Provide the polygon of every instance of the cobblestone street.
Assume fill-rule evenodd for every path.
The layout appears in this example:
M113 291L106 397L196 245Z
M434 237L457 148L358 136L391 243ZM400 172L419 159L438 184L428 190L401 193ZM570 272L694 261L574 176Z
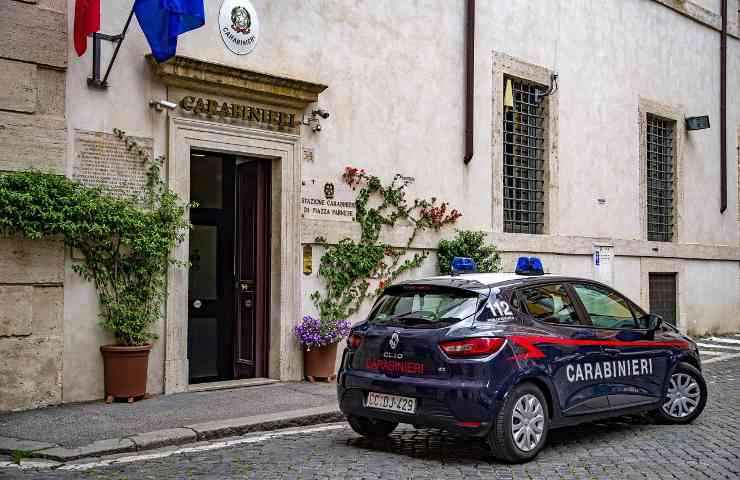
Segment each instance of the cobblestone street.
M737 414L737 406L740 402L740 359L735 358L706 365L705 370L710 390L710 399L704 414L691 426L656 426L643 417L622 418L552 431L546 447L535 461L523 465L509 466L491 460L483 444L433 430L418 431L406 426L400 427L387 442L371 442L360 437L343 425L308 428L306 433L289 433L231 447L187 453L80 471L45 470L37 471L0 470L0 477L31 479L189 479L356 478L379 479L439 478L628 479L684 479L695 478L732 479L740 477L740 418Z

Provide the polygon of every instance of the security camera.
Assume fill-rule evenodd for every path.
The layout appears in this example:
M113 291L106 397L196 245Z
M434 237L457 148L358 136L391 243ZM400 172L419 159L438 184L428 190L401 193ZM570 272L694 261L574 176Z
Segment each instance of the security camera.
M165 100L150 100L149 106L154 108L158 112L164 109L173 110L177 107L176 103Z
M318 122L317 122L313 125L312 130L315 132L321 131L322 128L320 123Z
M317 109L312 111L312 115L317 115L324 119L325 119L329 118L330 114L330 113L322 109Z

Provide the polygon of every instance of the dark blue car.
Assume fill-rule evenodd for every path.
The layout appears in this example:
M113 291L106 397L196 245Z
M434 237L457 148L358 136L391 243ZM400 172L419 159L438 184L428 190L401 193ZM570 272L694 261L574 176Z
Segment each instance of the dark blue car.
M403 282L387 288L364 321L352 328L338 375L338 401L352 428L361 435L377 437L390 434L399 423L438 428L487 439L494 456L510 463L533 459L545 444L548 429L619 415L648 412L662 423L683 424L693 421L703 410L708 396L697 347L693 341L608 286L588 279L543 275L540 260L525 257L519 261L516 274L462 274Z

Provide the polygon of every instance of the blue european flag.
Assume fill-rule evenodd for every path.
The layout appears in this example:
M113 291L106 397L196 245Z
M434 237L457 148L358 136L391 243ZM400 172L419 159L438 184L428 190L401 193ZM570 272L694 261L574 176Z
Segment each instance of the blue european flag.
M205 22L205 17L203 0L135 0L134 9L137 19L148 41L155 59L161 63L176 55L177 37L186 32L201 27Z

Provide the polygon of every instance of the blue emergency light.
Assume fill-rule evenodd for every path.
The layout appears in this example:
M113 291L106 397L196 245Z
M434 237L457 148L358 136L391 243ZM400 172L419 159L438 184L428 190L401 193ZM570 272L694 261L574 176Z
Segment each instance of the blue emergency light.
M451 271L453 275L465 273L477 273L477 268L475 263L472 258L464 257L454 257L452 261L451 267Z
M523 257L518 257L515 273L521 275L535 276L536 275L544 275L543 265L540 259L536 257Z

